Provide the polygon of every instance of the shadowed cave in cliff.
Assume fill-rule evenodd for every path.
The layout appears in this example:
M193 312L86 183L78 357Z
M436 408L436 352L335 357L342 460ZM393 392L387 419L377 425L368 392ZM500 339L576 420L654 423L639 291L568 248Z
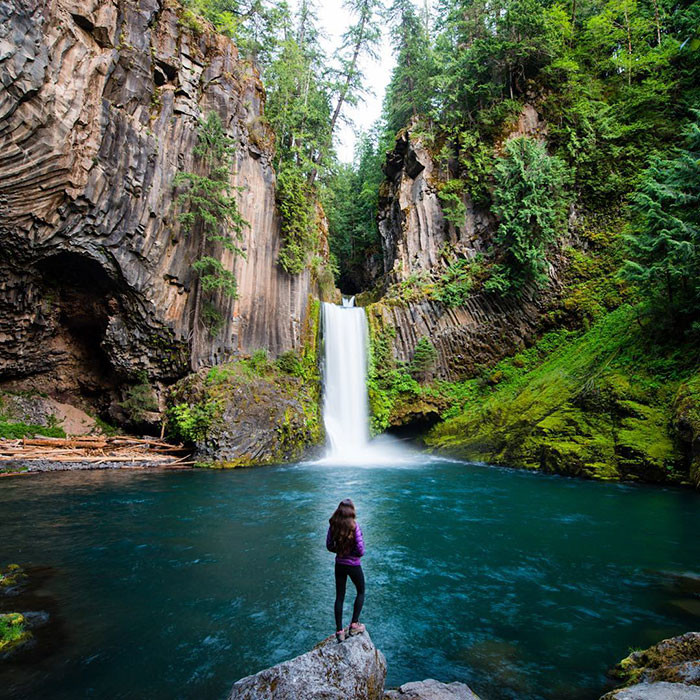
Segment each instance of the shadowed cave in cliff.
M117 385L117 379L107 354L102 346L110 316L117 308L116 285L97 261L75 253L63 252L44 259L37 264L46 285L46 296L51 301L56 329L52 351L56 358L52 392L60 399L82 398L101 412L106 411Z

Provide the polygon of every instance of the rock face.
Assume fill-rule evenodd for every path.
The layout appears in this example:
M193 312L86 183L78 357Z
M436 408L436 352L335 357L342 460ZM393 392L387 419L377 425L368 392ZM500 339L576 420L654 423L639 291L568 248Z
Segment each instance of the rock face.
M254 374L245 363L227 363L209 370L204 368L177 383L170 392L171 412L181 438L196 445L195 457L198 461L215 466L229 468L265 465L300 460L310 447L320 444L323 437L317 389L317 385L304 383L299 377L285 375L270 365Z
M297 277L286 274L276 263L280 245L279 222L275 206L275 178L270 159L272 137L261 121L264 93L255 71L239 59L235 46L171 0L54 0L10 0L0 4L0 350L0 382L5 388L46 390L59 400L83 396L101 409L116 393L115 387L144 373L154 382L168 383L186 373L190 365L214 364L231 355L264 346L274 355L298 346L312 285L308 271ZM224 265L236 273L239 299L217 298L224 324L215 335L192 327L195 283L191 264L198 255L198 242L181 228L174 179L177 171L196 171L197 120L214 110L237 146L231 184L237 188L240 212L247 222L241 246L246 257L221 254Z
M448 178L448 174L441 171L427 148L410 128L399 135L393 152L388 155L385 170L387 180L381 192L379 207L379 229L382 241L386 283L391 284L410 284L411 280L438 274L447 250L454 256L471 260L491 247L496 221L490 211L475 206L468 193L461 198L466 212L462 226L456 226L446 219L438 193L438 184ZM374 316L377 326L395 328L393 347L396 360L409 362L419 338L429 338L437 350L436 376L446 379L456 379L471 375L477 365L490 364L516 351L533 333L548 299L548 294L527 294L521 299L503 299L493 294L474 294L462 307L450 308L428 297L404 302L387 299L371 305L368 312ZM527 107L523 112L517 126L509 137L525 134L540 138L545 128L533 107Z
M680 636L665 640L643 651L633 653L618 664L612 672L617 677L626 680L626 687L608 693L600 700L680 700L700 698L700 633L692 632Z
M678 684L663 682L655 683L642 683L606 694L601 700L696 700L700 699L700 688Z
M384 656L373 644L368 633L351 637L339 645L333 636L325 640L310 652L237 681L232 687L229 700L358 700L381 700L384 695L383 689L386 672L386 662Z
M396 689L388 691L385 695L385 700L479 700L479 697L464 683L455 682L447 684L432 679L428 679L423 681L407 683Z
M440 262L444 245L449 244L469 257L486 250L496 221L489 212L475 208L467 195L464 201L466 209L465 225L459 229L446 220L438 194L437 184L442 174L420 139L412 134L410 129L400 133L393 152L389 154L384 168L387 180L380 196L378 223L383 248L385 272L392 283L404 280L414 274L426 271Z

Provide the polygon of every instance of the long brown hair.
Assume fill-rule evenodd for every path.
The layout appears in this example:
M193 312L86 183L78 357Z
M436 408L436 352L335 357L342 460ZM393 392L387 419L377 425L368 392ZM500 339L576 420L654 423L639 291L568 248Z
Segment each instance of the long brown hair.
M351 551L354 544L355 537L356 515L354 503L349 499L344 499L339 505L329 520L331 533L331 537L337 553L343 555L347 554Z

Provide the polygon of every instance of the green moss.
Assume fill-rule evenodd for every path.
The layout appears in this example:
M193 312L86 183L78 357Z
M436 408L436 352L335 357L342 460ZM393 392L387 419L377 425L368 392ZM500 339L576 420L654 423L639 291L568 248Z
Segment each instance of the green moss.
M22 567L17 564L10 564L0 571L0 587L4 588L17 586L25 580L26 580L27 576Z
M680 347L665 353L656 346L657 356L652 360L648 337L635 322L635 309L626 305L609 314L584 333L563 333L543 338L537 346L500 363L484 375L459 384L438 384L431 389L452 399L445 422L435 427L425 439L431 447L450 451L469 459L600 479L626 478L653 481L684 481L683 456L673 438L671 421L673 397L683 372L688 372L688 361L679 361Z
M683 671L684 665L690 662L696 662L700 655L700 636L696 633L688 633L683 635L662 641L646 650L634 651L611 670L611 675L624 681L623 687L630 686L643 681L651 683L660 682L682 683L687 681Z
M13 422L0 419L0 438L13 439L18 439L39 435L47 437L55 437L62 438L66 437L65 431L61 428L56 426L52 427L41 426L34 424L27 424L20 422Z
M5 654L9 652L28 641L32 636L31 632L27 629L24 617L21 613L14 612L12 613L0 614L0 654Z

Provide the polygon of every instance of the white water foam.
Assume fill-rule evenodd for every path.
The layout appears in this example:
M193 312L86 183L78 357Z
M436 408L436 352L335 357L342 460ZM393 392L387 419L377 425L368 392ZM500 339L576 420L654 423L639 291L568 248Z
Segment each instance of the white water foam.
M324 389L323 416L328 442L328 451L321 463L355 465L383 465L413 462L418 454L407 449L397 440L387 435L370 441L368 397L367 392L367 364L368 342L367 323L364 309L354 307L354 297L343 299L343 306L326 303L322 304L322 316L324 339Z

